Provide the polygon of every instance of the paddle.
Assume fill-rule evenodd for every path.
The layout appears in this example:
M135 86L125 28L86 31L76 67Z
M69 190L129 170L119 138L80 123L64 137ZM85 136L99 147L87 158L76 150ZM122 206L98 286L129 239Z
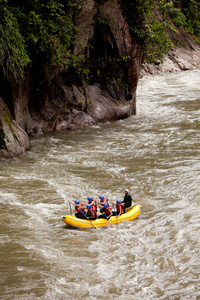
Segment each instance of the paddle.
M68 201L70 210L70 214L72 215L71 203Z
M85 217L89 222L90 220L90 222L94 227L96 230L97 228L87 216L80 210L80 211Z
M101 212L105 215L106 219L110 222L111 225L113 225L110 220L111 219L108 219L105 213L99 205L99 207Z
M114 204L112 202L112 206L115 212L116 218L117 216L117 220L118 222L118 218L117 213L115 209Z

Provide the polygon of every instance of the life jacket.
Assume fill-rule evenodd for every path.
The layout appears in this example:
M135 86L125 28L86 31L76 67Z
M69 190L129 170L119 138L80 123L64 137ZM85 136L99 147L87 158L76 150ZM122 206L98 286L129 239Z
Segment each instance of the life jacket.
M104 207L104 212L106 214L106 216L109 216L110 215L110 211L109 210L113 209L110 206L109 207ZM108 210L108 209L110 209Z
M105 203L106 203L110 206L108 202L108 199L104 199L102 200L101 198L100 203L103 207L104 202ZM112 208L111 207L111 209L112 209Z
M92 212L93 210L95 214L95 218L97 214L96 211L95 207L96 206L92 205L92 208L88 210L87 214L88 216L92 216L91 210Z
M84 213L85 213L85 209L78 206L75 206L75 210L79 213L83 212ZM79 205L83 206L84 205L80 203Z
M110 208L112 211L112 207L110 207L110 205L108 201L110 200L106 199L105 200L105 204L106 202L109 206L109 210Z
M93 206L92 204L93 209L95 209L96 214L97 212L97 204L96 200L93 200L94 202Z
M104 199L103 199L102 200L101 198L100 203L102 206L105 201Z
M122 207L122 211L123 213L124 204L122 203L119 204L118 202L116 206L117 213L120 213L120 206Z

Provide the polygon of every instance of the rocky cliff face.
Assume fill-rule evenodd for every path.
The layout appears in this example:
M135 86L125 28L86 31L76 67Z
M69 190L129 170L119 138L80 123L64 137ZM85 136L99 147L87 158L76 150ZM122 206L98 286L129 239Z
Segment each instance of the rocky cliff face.
M0 97L0 160L11 158L15 156L19 155L30 149L30 144L28 136L24 130L13 120L9 110L3 100Z
M191 35L179 29L174 25L174 30L175 28L177 34L170 32L170 37L174 45L173 50L168 52L164 57L163 62L159 62L156 64L151 64L143 63L141 72L141 76L152 74L159 74L166 73L183 71L192 70L200 68L200 48L198 43L191 36Z
M191 69L196 68L200 62L199 45L179 31L177 36L171 37L176 46L165 58L164 64L160 63L153 65L142 64L142 52L140 47L130 34L129 28L117 0L88 0L76 19L81 30L78 32L79 42L73 51L81 57L85 55L90 63L90 68L94 73L98 73L95 62L114 61L119 63L117 69L111 65L106 71L110 72L108 76L99 62L98 67L103 75L100 81L87 81L87 70L82 70L82 74L77 68L70 68L65 72L52 79L51 83L42 81L41 69L34 65L27 72L26 80L23 86L16 87L12 97L5 93L0 101L0 158L8 158L22 153L30 148L29 140L27 135L32 136L55 130L74 129L87 127L99 122L122 119L136 113L136 90L139 77L144 75ZM120 78L125 78L126 84L117 80L118 74Z
M103 61L116 56L118 60L125 57L128 63L117 71L123 73L127 80L127 85L125 86L113 80L106 80L106 75L105 73L104 83L96 83L88 84L85 79L86 77L75 69L69 69L64 73L59 75L59 80L55 77L51 83L44 83L40 84L41 78L41 74L37 73L37 66L28 71L26 81L24 85L15 90L12 103L6 99L5 100L11 113L13 118L12 125L15 130L19 130L20 134L25 132L30 136L41 134L48 131L57 130L82 128L90 126L98 122L103 122L125 118L136 113L136 90L142 63L141 53L140 48L130 35L128 24L123 16L117 0L101 1L88 0L86 5L84 6L77 19L80 30L78 34L79 42L73 52L80 56L85 55L94 62L96 58ZM29 148L27 137L24 137L24 146L20 139L21 150L13 148L9 150L8 144L3 142L7 136L8 132L5 128L5 124L2 110L5 105L1 99L2 105L0 109L1 113L0 118L2 124L1 129L2 134L0 147L2 155L9 157L22 152ZM95 19L99 20L106 23L106 31L104 26L96 26ZM14 145L17 139L12 138ZM113 78L116 78L118 74L113 74Z
M87 53L87 58L95 60L95 55L107 60L114 55L128 58L128 67L122 72L127 72L128 80L128 85L125 87L115 82L106 82L106 84L88 84L82 74L77 74L75 69L70 69L64 74L60 75L59 81L54 79L50 85L46 84L41 85L40 91L36 91L34 84L38 80L34 78L27 78L26 87L20 90L19 96L15 99L14 110L15 121L31 136L53 130L71 129L88 127L98 122L102 122L124 118L136 113L136 98L135 94L138 80L141 68L141 57L140 48L132 38L130 34L128 25L122 14L119 6L116 0L103 1L98 5L94 0L89 0L80 13L77 19L81 30L78 34L79 42L74 50L75 53L81 55ZM97 16L103 20L110 20L107 25L106 41L102 41L105 35L100 28L96 29L94 20ZM84 45L80 51L80 45ZM93 49L97 49L96 53Z

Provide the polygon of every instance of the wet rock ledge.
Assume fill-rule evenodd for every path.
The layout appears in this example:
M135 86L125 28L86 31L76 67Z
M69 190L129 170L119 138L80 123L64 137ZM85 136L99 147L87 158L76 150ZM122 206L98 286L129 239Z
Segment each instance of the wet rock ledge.
M193 70L200 68L200 47L198 43L193 39L191 35L181 30L174 26L175 31L176 29L176 34L169 34L172 41L174 45L173 49L167 53L164 57L163 62L158 61L156 64L151 64L143 63L141 72L140 76L142 77L146 75L162 74L165 73L178 72L182 71Z

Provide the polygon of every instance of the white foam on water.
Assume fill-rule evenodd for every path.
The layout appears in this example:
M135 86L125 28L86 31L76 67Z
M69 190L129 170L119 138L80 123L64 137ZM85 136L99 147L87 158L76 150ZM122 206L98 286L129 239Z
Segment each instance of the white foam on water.
M0 198L10 199L9 205L1 205L3 234L1 236L1 248L5 258L0 283L4 298L12 297L14 288L16 298L71 299L163 299L181 297L186 300L188 294L192 300L199 296L199 254L200 219L199 196L200 192L199 177L199 147L198 130L199 108L197 101L200 89L199 85L200 71L189 73L173 74L149 77L140 81L138 90L137 115L118 122L97 125L86 130L70 131L52 133L32 141L33 146L31 150L21 157L2 165ZM86 204L88 195L97 200L102 193L108 199L123 199L125 188L129 188L134 200L142 205L140 216L132 222L123 222L114 226L89 230L78 230L67 227L62 221L62 216L69 213L68 200L79 200ZM13 283L10 287L1 285L2 280ZM9 249L12 255L7 254L5 249ZM8 271L12 267L12 275Z

